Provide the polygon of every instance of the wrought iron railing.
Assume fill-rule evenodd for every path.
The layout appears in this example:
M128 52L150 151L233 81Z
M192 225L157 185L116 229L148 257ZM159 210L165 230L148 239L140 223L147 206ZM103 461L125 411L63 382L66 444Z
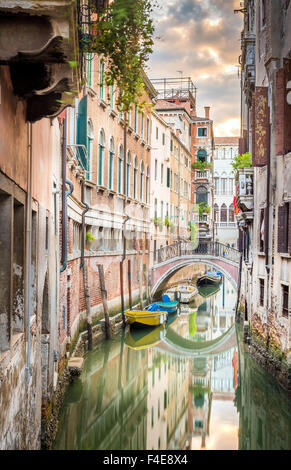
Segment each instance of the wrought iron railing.
M215 258L224 258L235 263L239 263L240 256L240 252L234 248L225 245L218 242L209 241L203 241L199 243L195 248L192 242L184 242L180 241L175 243L172 245L168 245L160 248L156 251L154 259L154 265L174 258L186 256L197 255L211 256Z

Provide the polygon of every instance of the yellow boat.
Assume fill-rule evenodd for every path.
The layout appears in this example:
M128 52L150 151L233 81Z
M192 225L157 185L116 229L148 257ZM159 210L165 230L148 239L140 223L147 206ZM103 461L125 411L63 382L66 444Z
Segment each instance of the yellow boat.
M130 325L151 326L158 326L164 324L167 320L168 312L164 311L139 311L129 310L124 313Z
M137 350L147 349L153 347L161 341L165 334L165 328L163 324L155 328L149 328L131 329L127 335L125 339L125 343L130 349Z

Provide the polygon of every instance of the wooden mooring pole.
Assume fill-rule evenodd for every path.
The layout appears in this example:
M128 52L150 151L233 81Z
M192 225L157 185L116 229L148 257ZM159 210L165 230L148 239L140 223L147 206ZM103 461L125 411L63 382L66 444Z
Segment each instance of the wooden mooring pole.
M84 279L84 289L86 306L87 320L88 341L88 350L91 350L93 342L92 341L92 318L91 314L90 295L90 291L88 277L88 261L86 258L84 261L83 271Z
M131 260L128 260L128 281L129 297L129 307L131 311L132 309L132 294L131 277Z
M103 305L105 323L105 327L106 339L110 339L111 337L109 314L107 300L107 292L105 286L104 272L103 265L99 264L98 263L98 268L100 284L101 294Z
M121 301L121 313L122 315L123 325L125 328L126 324L124 310L125 310L124 305L124 297L123 280L123 263L121 260L120 265L120 283Z

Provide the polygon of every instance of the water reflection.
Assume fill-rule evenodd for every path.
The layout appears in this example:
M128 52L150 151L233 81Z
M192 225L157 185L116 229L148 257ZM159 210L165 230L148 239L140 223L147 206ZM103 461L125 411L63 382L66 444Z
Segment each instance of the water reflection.
M170 316L167 328L132 330L125 336L103 344L88 356L82 376L68 388L58 432L55 449L103 449L107 450L170 449L247 449L290 448L290 410L284 394L280 393L266 373L256 366L243 350L237 345L234 323L234 308L236 297L233 287L226 281L216 292L200 292L193 304L182 307L178 313Z

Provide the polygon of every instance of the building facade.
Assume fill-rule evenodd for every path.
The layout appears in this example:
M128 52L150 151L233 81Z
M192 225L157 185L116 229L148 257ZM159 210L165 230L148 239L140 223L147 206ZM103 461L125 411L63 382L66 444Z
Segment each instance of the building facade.
M250 322L252 347L259 357L266 356L268 367L286 388L290 387L287 370L290 359L291 330L290 325L290 286L291 282L290 245L291 169L291 103L289 89L291 77L291 35L289 26L291 19L291 2L283 2L256 0L258 1L245 1L244 28L242 34L242 53L241 57L242 75L242 131L240 143L240 153L250 152L252 156L252 167L239 169L236 176L238 185L237 204L239 211L240 241L243 254L243 262L240 307L244 320ZM280 375L272 366L273 351L278 350L283 356L285 366L279 364ZM264 345L260 348L255 338L259 338Z
M219 241L221 243L232 247L237 248L238 236L237 222L235 218L234 209L235 181L233 169L231 164L234 157L238 155L238 142L239 138L231 137L215 137L214 164L214 227L215 241Z
M193 180L193 201L198 209L199 231L199 238L210 241L214 239L214 225L213 220L214 214L213 210L214 206L213 177L213 164L214 142L213 122L210 118L210 108L205 106L205 117L200 117L194 116L191 133Z
M167 244L171 244L171 239L174 235L174 231L171 227L170 207L171 203L171 190L169 182L169 177L171 157L170 145L171 141L171 128L158 113L153 110L152 117L151 152L151 187L150 191L151 195L151 251L156 259L157 255L157 250Z
M199 238L210 241L213 237L213 155L214 145L213 122L210 118L210 108L205 106L205 117L198 117L196 110L196 89L190 77L183 77L180 79L154 79L153 83L157 90L158 94L157 103L155 109L175 130L180 139L191 155L191 211L190 222L197 223Z
M56 116L64 107L63 101L66 93L78 88L76 71L68 67L68 61L76 60L76 51L73 42L68 39L77 36L77 26L73 20L76 13L75 6L65 1L52 11L50 2L38 2L37 6L28 2L15 1L9 4L1 0L0 5L1 28L0 67L0 81L1 93L0 116L1 141L0 156L0 254L1 258L0 277L1 290L0 297L0 449L36 449L40 447L41 435L42 403L51 400L56 387L58 375L57 352L58 348L59 296L59 198L61 183L62 127ZM54 38L57 32L58 36L57 44Z

